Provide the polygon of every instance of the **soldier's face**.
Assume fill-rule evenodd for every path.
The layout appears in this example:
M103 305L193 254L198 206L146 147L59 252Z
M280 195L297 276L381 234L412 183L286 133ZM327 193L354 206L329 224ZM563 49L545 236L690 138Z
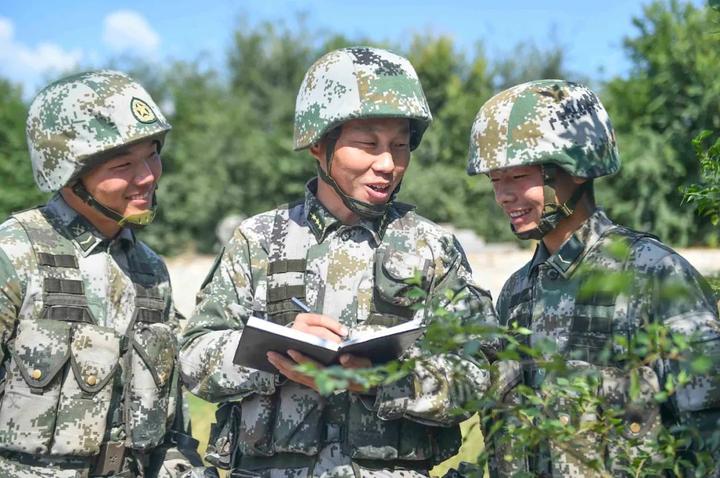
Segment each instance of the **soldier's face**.
M140 214L151 208L153 196L159 179L162 173L162 165L155 141L148 140L122 149L114 157L91 170L82 179L86 188L94 197L99 202L124 216Z
M520 233L529 231L538 227L544 206L543 179L541 166L520 166L493 171L489 173L495 194L495 200L502 208L508 217L516 232Z
M357 200L373 204L385 204L401 180L410 161L410 150L409 146L410 134L409 120L398 118L383 118L381 119L359 119L349 121L343 124L340 137L336 143L332 164L331 175L345 193ZM320 161L321 167L325 168L325 148L323 144L311 149L312 154Z

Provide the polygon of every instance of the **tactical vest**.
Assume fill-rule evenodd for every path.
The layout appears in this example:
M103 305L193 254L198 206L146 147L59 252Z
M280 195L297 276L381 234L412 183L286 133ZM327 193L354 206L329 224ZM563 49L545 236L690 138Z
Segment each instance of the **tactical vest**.
M89 456L98 454L100 445L107 440L111 427L125 426L126 446L138 450L147 450L160 444L164 439L176 350L176 339L173 331L167 324L166 303L158 288L158 275L146 265L151 261L140 246L128 252L129 276L135 287L135 306L128 330L122 336L111 328L98 325L88 304L75 246L57 230L49 216L39 208L12 215L23 228L32 246L38 270L29 277L42 291L27 312L18 316L17 327L8 345L9 359L4 364L6 383L0 406L0 450L39 455L68 456Z
M382 467L400 463L409 468L427 469L457 453L461 439L459 427L446 428L425 426L407 419L381 420L371 408L373 396L369 407L358 395L345 392L326 398L311 389L287 380L273 395L252 395L239 402L225 404L218 410L216 432L211 434L208 459L221 468L261 469L312 466L315 455L329 442L339 442L352 459L358 462ZM290 220L291 213L303 203L295 203L277 209L267 243L268 259L266 274L266 311L262 300L255 297L255 313L281 325L289 325L300 311L291 301L290 297L305 298L307 251L303 237L307 236L307 227ZM414 276L416 270L420 272L422 285L428 293L433 279L432 261L419 256L413 251L392 247L384 241L374 253L374 291L370 313L366 324L388 327L413 319L415 312L411 307L420 299L406 298L405 293L410 287L406 281ZM407 206L399 205L400 216L393 226L399 226L406 235L416 235L416 218ZM414 244L416 238L410 237L405 243Z
M634 312L628 309L630 302L621 289L614 288L589 292L578 286L575 292L574 305L565 355L569 358L596 364L601 363L601 353L611 345L612 337L619 334L631 338L636 328ZM652 235L634 231L620 226L615 226L607 231L587 252L581 263L593 267L598 267L594 270L578 271L574 273L601 274L607 277L621 277L627 272L627 263L637 242ZM528 281L523 289L514 294L509 301L511 308L508 323L516 322L523 327L531 327L533 298L533 281ZM571 236L563 247L564 256L562 260L550 261L552 277L559 277L561 270L564 274L572 267L577 267L576 259L584 252L584 246L578 238ZM611 253L605 245L610 241L617 241L623 254Z
M652 369L643 366L639 370L640 402L628 403L629 378L621 373L612 357L618 350L613 341L613 335L622 335L631 339L639 325L635 310L630 309L630 301L625 289L613 288L606 290L585 291L578 287L575 297L575 306L569 328L568 341L564 354L571 364L576 362L581 368L591 364L597 366L602 378L601 385L597 393L605 399L607 404L626 411L622 436L616 437L608 453L610 459L607 465L611 473L616 471L618 450L623 447L623 453L632 453L630 442L638 451L642 448L643 440L652 440L661 426L659 412L653 397L659 390L658 378ZM600 476L575 456L556 446L552 441L539 444L537 449L529 451L525 456L519 456L516 449L513 453L512 436L506 433L497 436L491 445L494 450L489 468L491 477L508 477L520 472L539 473L543 476ZM578 271L574 273L602 274L610 280L623 277L627 270L627 264L639 240L655 237L616 225L605 232L580 261L584 265L597 266L596 270ZM515 322L524 327L531 328L534 281L527 281L526 287L514 294L510 299L511 308L508 323ZM565 272L578 265L577 260L585 250L584 245L574 235L562 246L563 260L550 261L551 273ZM578 456L604 460L603 448L609 444L591 433L576 435L574 442L563 447L578 446ZM529 362L523 368L523 383L538 389L547 378L544 370ZM562 409L546 411L555 419L572 420L575 424L598 419L591 411L580 417L570 417ZM519 397L512 391L503 399L508 403L519 404ZM622 247L613 248L614 254L605 246L611 241L617 241ZM510 460L502 458L513 456Z

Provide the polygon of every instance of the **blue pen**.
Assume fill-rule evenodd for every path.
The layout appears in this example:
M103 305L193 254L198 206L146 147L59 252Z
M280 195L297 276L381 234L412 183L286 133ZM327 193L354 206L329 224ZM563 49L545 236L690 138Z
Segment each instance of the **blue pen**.
M311 309L301 300L296 297L291 297L291 299L290 299L293 303L294 304L304 312L306 313L310 313Z

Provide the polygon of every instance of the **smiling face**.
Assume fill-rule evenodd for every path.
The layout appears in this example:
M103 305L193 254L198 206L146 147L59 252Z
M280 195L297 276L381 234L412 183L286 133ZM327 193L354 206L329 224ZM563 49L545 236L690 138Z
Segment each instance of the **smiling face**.
M159 179L162 173L162 165L155 141L148 140L121 149L110 159L100 164L82 177L83 184L89 193L100 203L125 217L144 213L152 207L153 197Z
M372 204L383 204L388 202L401 180L410 161L410 127L409 120L400 118L381 118L377 119L361 119L351 120L343 124L340 136L336 143L332 162L331 175L342 191L356 200ZM332 213L345 222L354 222L359 218L344 205L338 194L324 181L319 181L318 198ZM321 167L326 171L325 156L325 141L313 146L310 151L320 163Z
M495 199L509 218L516 233L523 233L538 227L543 210L544 202L543 177L541 167L536 165L514 167L492 171L489 174L495 194Z

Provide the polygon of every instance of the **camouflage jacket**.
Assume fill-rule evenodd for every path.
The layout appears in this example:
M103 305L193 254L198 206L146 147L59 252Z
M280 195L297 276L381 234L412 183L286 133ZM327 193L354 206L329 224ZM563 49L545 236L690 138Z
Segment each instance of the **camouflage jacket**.
M56 195L43 207L16 214L0 225L0 376L2 380L0 411L0 450L8 456L30 454L38 464L61 457L91 457L98 454L103 443L117 441L132 449L148 452L164 442L167 427L172 423L178 392L178 374L175 367L178 322L173 309L168 273L162 260L126 228L113 240L104 239L86 220L67 205L60 195Z
M671 398L669 406L659 410L651 398L663 386L666 373L678 371L677 363L658 361L652 369L645 367L640 370L640 391L649 396L639 413L626 412L625 435L636 448L655 436L662 424L683 423L698 426L702 431L713 432L720 414L720 333L715 300L705 280L686 260L652 236L635 232L612 222L602 210L598 210L551 256L541 241L531 262L510 276L496 303L501 325L516 323L531 330L530 345L549 339L576 366L597 365L603 379L600 395L614 405L629 410L627 377L620 374L621 365L613 360L615 353L623 350L612 338L618 335L631 337L647 323L665 324L672 332L692 335L694 352L712 357L714 365L708 375L698 376ZM594 472L584 466L578 456L603 461L615 475L619 450L604 449L590 437L578 435L575 441L580 453L575 457L561 451L551 443L519 461L505 461L497 459L506 452L497 451L491 467L494 476L507 476L522 469L547 476L597 476ZM606 279L625 277L630 280L620 290L583 292L583 284L599 274ZM543 380L544 370L526 366L522 378L526 385L539 388ZM610 351L609 358L602 350Z
M407 281L418 272L423 287L441 297L448 289L465 293L465 298L452 306L468 319L496 324L496 317L488 294L473 285L466 258L453 237L406 206L396 203L380 221L343 225L317 201L310 182L304 201L250 218L241 224L205 281L195 313L189 320L179 358L184 381L193 393L212 402L241 401L235 448L244 456L272 456L278 454L315 455L327 437L323 427L331 421L343 427L342 437L353 459L439 461L456 452L459 436L456 425L464 416L451 411L487 389L489 378L476 359L449 354L435 357L431 363L418 364L414 374L394 384L380 387L374 397L343 392L328 400L308 388L266 372L244 368L232 362L246 320L256 314L287 325L298 311L286 306L288 295L303 295L311 310L339 319L353 334L370 327L383 327L422 316L425 311L412 308L419 299L406 299ZM452 444L437 444L438 434L452 432Z

